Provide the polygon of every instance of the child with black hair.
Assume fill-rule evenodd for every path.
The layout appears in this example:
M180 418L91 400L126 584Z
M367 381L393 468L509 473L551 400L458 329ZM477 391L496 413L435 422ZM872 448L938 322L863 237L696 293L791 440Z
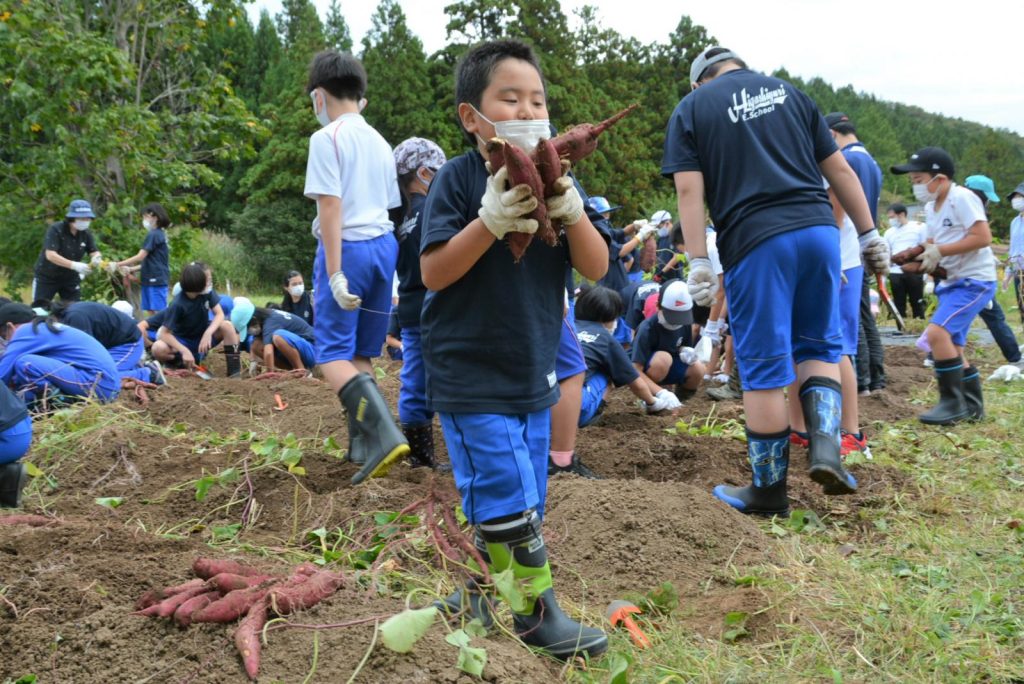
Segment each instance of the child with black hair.
M182 291L173 299L151 349L151 354L157 361L193 367L220 342L224 342L228 377L238 377L241 371L238 336L230 321L226 320L220 297L212 289L212 275L208 267L202 262L192 262L183 269L179 282Z
M643 372L657 385L676 385L674 390L679 400L684 401L693 395L703 381L706 366L697 359L692 346L693 301L688 291L686 283L680 280L670 280L661 285L658 300L658 313L642 322L637 330L632 349L632 361L638 372Z
M0 306L0 338L5 344L6 350L0 357L0 382L10 386L30 405L46 399L53 392L75 397L95 397L104 403L115 400L120 393L121 375L107 350L89 334L57 322L51 317L39 317L28 305L11 303Z
M441 148L431 140L415 137L404 141L395 147L394 154L399 184L403 199L403 220L395 232L399 245L397 265L398 287L398 303L392 319L394 329L400 331L397 336L389 328L388 351L395 358L393 338L399 337L398 356L403 361L398 407L401 426L410 446L409 462L413 466L436 467L433 428L434 411L429 408L426 399L426 381L421 342L420 317L426 290L421 277L419 252L422 233L422 211L431 181L447 160Z
M254 306L249 298L239 297L234 299L231 323L241 339L252 337L250 352L254 357L262 358L267 371L275 371L278 367L288 370L310 370L316 365L316 352L313 328L299 317L283 311Z
M460 126L474 149L446 163L434 177L423 212L421 258L422 279L428 289L421 317L428 400L439 414L465 516L476 526L477 540L493 575L508 570L525 586L523 605L512 608L515 630L525 643L560 659L599 654L608 647L603 631L584 626L565 615L554 597L546 548L540 530L546 496L550 430L550 408L559 398L555 362L563 322L566 266L570 263L584 277L594 281L604 275L608 262L607 242L585 214L583 192L569 175L557 182L566 193L546 200L548 216L564 225L564 233L555 247L536 239L518 264L503 239L508 233L536 233L538 222L526 217L538 204L527 185L509 187L506 167L490 175L485 164L485 141L497 136L512 141L529 154L539 138L550 136L545 86L538 60L529 46L514 39L482 42L465 54L457 66L455 99ZM467 588L438 603L448 612L462 612L464 601L480 610L474 592Z
M142 359L145 347L142 334L134 319L108 305L97 302L59 302L51 306L50 315L57 321L87 333L97 340L107 350L121 374L121 378L131 378L160 385L165 384L165 377L158 361L151 361L143 366Z
M144 242L138 253L133 256L116 263L116 268L130 268L141 263L140 276L142 291L141 308L145 311L151 313L165 309L167 305L170 273L169 260L169 251L166 230L170 225L170 219L164 207L158 203L150 203L142 208L142 226L147 232Z
M628 354L614 338L614 332L623 307L621 295L613 290L602 286L596 286L587 290L578 297L575 309L577 335L582 347L587 367L583 391L583 399L579 420L579 428L591 423L604 410L607 396L613 387L627 386L644 403L649 414L681 407L681 403L672 392L659 386L634 367Z
M388 211L401 205L395 163L389 144L361 115L368 78L362 64L354 56L327 50L316 55L311 65L307 87L317 120L323 126L310 137L305 196L317 202L317 216L312 229L319 242L314 265L315 328L320 369L346 410L349 432L348 460L360 466L351 483L386 474L392 464L410 452L407 440L395 424L389 408L374 381L371 359L380 356L386 335L398 249Z
M28 478L27 470L24 464L19 461L30 449L32 437L32 420L23 400L16 396L6 383L0 383L0 508L18 508L21 504L21 495Z
M303 276L299 271L291 270L285 275L283 286L285 293L280 304L276 308L301 318L310 326L314 326L314 309L312 297L305 289Z

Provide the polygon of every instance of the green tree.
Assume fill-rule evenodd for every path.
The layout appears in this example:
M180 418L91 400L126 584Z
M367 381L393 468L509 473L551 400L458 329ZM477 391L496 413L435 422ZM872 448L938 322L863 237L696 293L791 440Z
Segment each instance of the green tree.
M350 31L347 23L342 13L338 0L331 0L325 24L325 30L326 46L341 52L351 52L353 45Z

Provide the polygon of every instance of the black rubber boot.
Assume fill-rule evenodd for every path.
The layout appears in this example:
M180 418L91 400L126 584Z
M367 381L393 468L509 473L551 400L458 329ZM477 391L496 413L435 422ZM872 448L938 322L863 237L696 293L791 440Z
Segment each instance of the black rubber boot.
M240 358L239 345L225 345L224 349L225 353L227 372L227 377L234 378L240 377L241 373L241 363Z
M411 467L436 468L433 432L432 422L418 425L403 424L400 428L408 441L410 449L408 460Z
M366 449L362 445L363 438L352 413L346 409L345 413L348 431L348 447L346 456L347 460L358 465L363 465L364 460L356 460L356 458L361 458L365 459ZM341 390L337 394L344 408L344 401Z
M789 513L787 490L787 481L789 457L789 429L776 434L758 434L747 430L748 448L748 457L752 466L753 480L751 485L744 487L725 485L717 485L712 492L715 497L743 513L770 516L776 515L785 516Z
M564 466L557 466L549 456L548 467L548 476L550 477L562 473L571 473L587 479L599 480L604 478L593 471L581 461L578 455L574 451L570 465Z
M444 599L439 599L433 602L434 606L447 615L449 619L466 614L471 619L479 619L484 628L489 629L493 624L493 611L491 605L491 599L478 587L478 580L468 579L463 588L458 589ZM484 561L490 565L490 558L485 543L477 530L474 540L474 545L480 553Z
M919 416L919 421L926 424L935 425L951 425L962 421L968 418L969 414L968 408L964 394L964 379L963 364L961 358L957 357L952 359L940 360L936 359L934 368L939 392L939 400L935 407Z
M410 450L406 439L396 425L385 400L368 374L360 373L346 384L339 393L341 401L349 415L353 434L350 457L353 462L362 464L361 468L351 479L352 484L359 484L367 478L384 476L395 462L408 454Z
M513 575L523 592L521 605L512 606L515 631L526 645L537 648L558 659L567 660L580 655L594 657L604 652L608 646L607 636L602 630L585 626L566 616L558 604L551 586L551 573L540 528L540 518L531 510L510 519L505 518L489 521L478 526L480 533L486 543L491 559L490 568L493 575L511 569Z
M28 474L24 464L19 461L0 465L0 508L19 508L21 504L21 494L27 482Z
M843 466L841 460L841 442L840 427L842 400L840 383L834 380L815 376L805 381L800 388L799 394L809 438L808 448L810 463L809 474L812 480L823 486L824 493L828 495L841 495L854 493L857 488L857 481Z
M967 408L968 412L968 421L975 422L983 420L985 416L984 402L982 388L982 382L978 369L971 367L964 371L964 376L962 384L962 390Z

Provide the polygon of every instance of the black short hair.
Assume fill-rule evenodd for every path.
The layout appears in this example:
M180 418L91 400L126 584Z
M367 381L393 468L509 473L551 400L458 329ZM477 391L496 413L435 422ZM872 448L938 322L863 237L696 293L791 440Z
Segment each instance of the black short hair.
M303 277L299 271L295 270L290 270L285 276L283 281L283 285L287 286L290 280L295 277Z
M618 319L623 313L623 300L619 293L609 288L602 286L595 286L584 291L576 301L575 310L575 319L582 321L591 321L604 324Z
M9 323L15 325L21 325L31 322L33 331L35 331L41 323L45 323L49 331L55 333L59 333L59 328L56 327L56 320L48 316L38 316L32 307L19 302L11 302L0 306L0 331Z
M856 135L856 127L852 122L844 121L831 126L831 130L843 135Z
M484 42L472 48L462 56L456 67L455 82L455 107L464 102L479 110L483 93L490 84L493 72L499 63L507 59L517 59L527 62L536 69L546 90L543 73L538 59L532 48L525 42L514 39L504 39ZM461 118L456 116L458 126L471 146L476 146L475 138L462 127Z
M669 232L670 245L674 246L677 244L685 244L685 239L680 221L676 221Z
M712 79L717 76L726 65L730 64L734 64L744 69L748 68L747 63L738 57L733 57L710 65L702 72L697 81L698 83ZM728 48L718 47L708 51L705 56L709 58L716 56L725 52L730 52Z
M206 289L207 279L206 272L208 268L203 262L195 261L184 267L181 273L179 281L183 293L199 293Z
M157 227L165 229L170 226L170 220L166 210L161 204L153 202L144 206L141 211L142 214L151 214L157 216Z
M13 301L11 299L6 297L0 296L0 306L10 303Z
M906 215L907 213L907 208L904 204L896 202L898 203L893 203L888 207L887 211L891 211L897 215L901 214Z
M365 69L361 62L350 53L343 53L333 50L324 50L314 56L310 66L306 92L310 92L319 87L323 88L335 98L358 102L365 95L367 84L367 77Z

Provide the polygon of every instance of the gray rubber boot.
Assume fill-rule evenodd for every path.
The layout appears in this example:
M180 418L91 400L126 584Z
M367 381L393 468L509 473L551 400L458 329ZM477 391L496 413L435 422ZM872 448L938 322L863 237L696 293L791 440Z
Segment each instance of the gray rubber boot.
M352 479L352 484L358 484L370 477L384 476L394 463L409 453L409 445L393 419L388 406L369 374L361 373L344 385L339 394L341 401L349 415L354 431L350 459L363 465ZM362 438L355 438L356 433Z
M970 367L965 372L962 384L962 390L967 408L968 412L968 421L975 422L983 420L985 416L984 401L980 374L976 368Z

